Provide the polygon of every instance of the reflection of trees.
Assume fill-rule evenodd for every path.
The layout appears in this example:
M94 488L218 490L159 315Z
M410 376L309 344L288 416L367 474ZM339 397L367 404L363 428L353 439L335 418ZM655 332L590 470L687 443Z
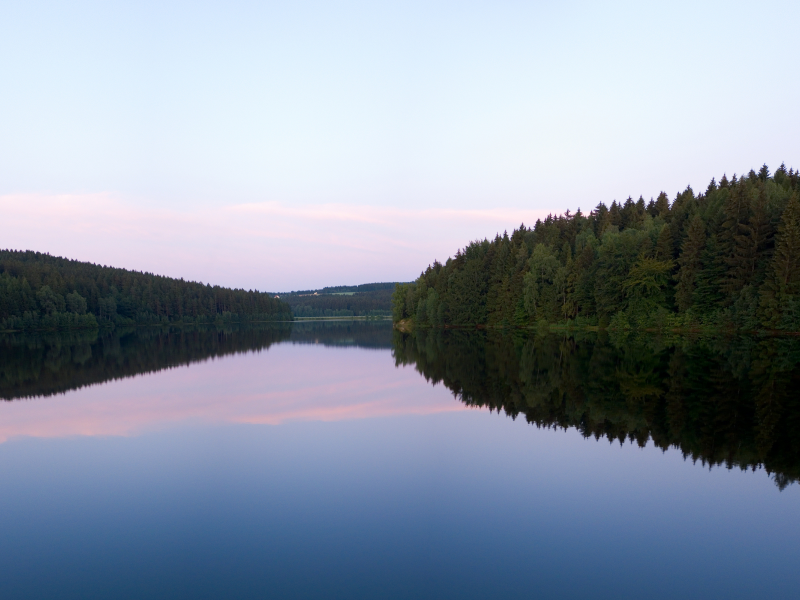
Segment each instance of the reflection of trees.
M113 379L128 377L225 355L265 349L276 343L287 342L390 349L392 343L391 322L337 321L274 323L259 325L229 325L222 328L200 326L189 328L133 328L102 334L96 330L40 335L13 334L0 336L0 398L10 400L20 398L50 395Z
M392 323L388 320L375 320L371 321L357 320L335 320L321 321L296 321L292 323L291 342L302 344L321 344L327 346L354 346L362 348L389 349L392 347Z
M204 328L166 330L159 328L137 328L101 335L96 331L46 335L27 335L19 334L0 336L0 398L8 400L27 397L46 396L110 380L151 372L235 353L261 350L288 338L291 331L291 323L251 327Z
M413 364L430 383L443 383L463 403L504 411L514 418L521 414L528 422L545 427L576 427L583 435L623 442L627 439L643 445L649 440L662 449L679 448L687 458L707 464L747 469L764 466L781 488L800 477L800 367L800 340L789 338L753 338L689 340L637 339L611 342L594 334L581 334L574 337L537 336L509 333L454 330L421 330L412 335L395 333L393 353L398 364Z

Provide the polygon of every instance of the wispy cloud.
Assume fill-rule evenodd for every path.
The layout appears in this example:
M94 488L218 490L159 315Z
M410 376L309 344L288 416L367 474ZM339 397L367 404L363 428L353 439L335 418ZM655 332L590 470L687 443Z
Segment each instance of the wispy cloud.
M31 249L88 261L232 286L280 291L328 285L412 279L435 259L444 260L473 239L481 239L544 216L542 211L497 208L485 210L408 209L341 204L290 206L275 202L251 203L184 211L166 208L144 207L110 194L84 195L8 195L0 197L4 225L0 246L18 249Z

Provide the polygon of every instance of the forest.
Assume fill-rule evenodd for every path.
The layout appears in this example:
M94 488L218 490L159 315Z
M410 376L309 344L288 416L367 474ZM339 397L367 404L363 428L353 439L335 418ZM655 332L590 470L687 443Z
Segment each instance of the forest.
M537 221L531 229L523 225L509 234L473 242L442 264L435 260L414 282L396 287L392 300L393 320L412 327L487 326L512 327L559 323L625 330L634 328L690 330L711 329L800 331L800 172L782 166L772 175L765 164L758 172L711 181L704 192L696 194L690 186L671 201L663 191L656 199L599 204L587 214L579 210Z
M0 330L45 330L95 328L99 326L144 324L187 323L270 321L292 320L291 308L287 304L267 293L250 290L228 288L62 258L31 251L0 250Z
M328 287L317 290L294 291L289 293L278 294L280 299L290 304L294 317L339 317L362 316L391 316L391 308L392 296L396 283L372 283L353 286L344 286Z

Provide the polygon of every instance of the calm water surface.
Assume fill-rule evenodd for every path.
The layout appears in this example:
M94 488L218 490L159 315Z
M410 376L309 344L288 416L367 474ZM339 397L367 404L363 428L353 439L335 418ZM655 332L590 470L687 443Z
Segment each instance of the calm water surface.
M393 333L388 323L333 322L223 331L121 331L111 335L5 336L0 343L0 534L0 598L799 598L800 590L800 342L788 339L667 340L461 332Z

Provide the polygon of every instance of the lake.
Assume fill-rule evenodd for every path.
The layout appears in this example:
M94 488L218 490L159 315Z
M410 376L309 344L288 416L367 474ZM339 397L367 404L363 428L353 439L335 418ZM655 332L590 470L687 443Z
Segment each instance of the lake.
M760 337L676 338L586 333L540 335L515 331L421 331L414 335L395 333L388 322L334 321L223 329L142 329L40 336L5 334L0 341L0 598L800 598L800 370L800 339Z

